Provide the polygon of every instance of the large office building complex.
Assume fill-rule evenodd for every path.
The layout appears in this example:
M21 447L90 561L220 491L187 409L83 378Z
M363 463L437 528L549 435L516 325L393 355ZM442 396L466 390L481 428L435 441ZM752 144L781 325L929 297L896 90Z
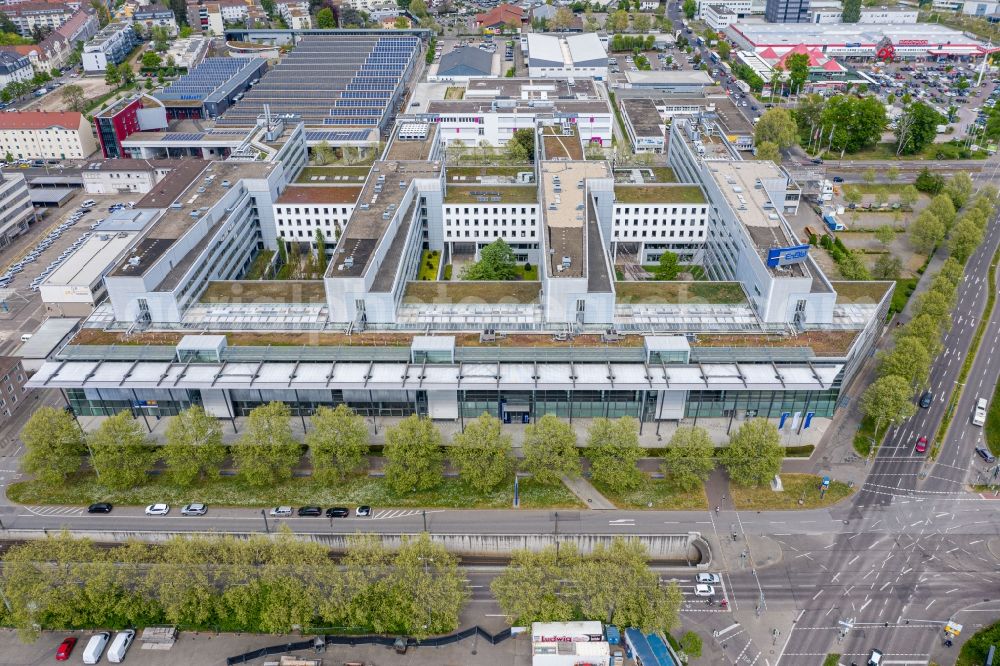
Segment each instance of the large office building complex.
M75 338L33 376L29 386L61 389L77 414L104 414L128 408L163 417L196 403L218 418L235 418L268 401L286 401L298 415L342 402L364 414L462 420L488 411L511 423L525 423L547 413L572 418L631 415L645 422L716 417L737 421L759 415L807 428L812 419L832 416L840 393L881 333L893 284L830 282L783 218L798 207L801 191L786 171L772 163L743 160L709 113L673 117L669 137L669 168L657 182L584 155L584 142L575 124L550 117L537 119L534 161L517 168L452 166L445 160L442 124L409 119L397 123L384 150L363 176L343 167L305 170L304 125L262 125L253 143L277 150L273 155L242 154L165 176L134 208L151 217L104 278L108 295ZM333 242L323 280L242 280L257 253L282 243L309 246L317 229ZM504 238L519 261L534 267L529 278L511 282L472 282L438 271L434 279L417 280L424 251L437 251L443 265L474 260L487 244ZM649 263L669 248L703 267L707 281L656 282L628 279L639 263ZM307 333L309 346L287 346L288 340ZM106 346L116 335L138 344Z
M770 23L806 23L810 22L810 15L809 0L766 0L765 13L765 19Z

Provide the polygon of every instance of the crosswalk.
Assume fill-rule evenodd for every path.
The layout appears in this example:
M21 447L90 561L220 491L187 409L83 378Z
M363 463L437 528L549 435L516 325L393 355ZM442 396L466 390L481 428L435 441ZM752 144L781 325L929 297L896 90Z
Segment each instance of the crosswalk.
M84 510L82 507L60 506L24 506L25 509L35 515L44 516L79 516L84 514Z

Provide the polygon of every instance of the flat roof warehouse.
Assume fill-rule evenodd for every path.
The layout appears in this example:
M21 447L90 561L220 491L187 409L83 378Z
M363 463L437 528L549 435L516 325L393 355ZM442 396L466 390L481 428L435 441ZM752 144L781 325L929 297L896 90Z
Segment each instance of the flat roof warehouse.
M803 44L809 47L819 47L826 53L833 55L866 55L875 49L883 37L888 37L898 52L904 55L917 55L933 52L951 53L955 55L982 55L988 50L986 45L957 30L936 23L902 24L768 24L736 23L726 28L730 35L756 49L771 47L792 47Z

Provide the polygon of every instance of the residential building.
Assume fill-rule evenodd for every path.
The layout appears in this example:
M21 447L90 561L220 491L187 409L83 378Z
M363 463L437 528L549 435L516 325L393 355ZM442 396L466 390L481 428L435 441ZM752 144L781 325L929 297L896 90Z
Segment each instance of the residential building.
M95 130L104 157L109 158L122 159L132 157L123 147L122 142L131 135L140 131L161 130L167 127L166 111L163 103L154 97L144 94L117 100L94 115Z
M739 20L739 16L736 12L724 5L710 4L705 6L702 16L709 28L719 32L723 31L731 25Z
M170 37L176 37L179 31L179 27L174 13L170 8L155 4L151 4L137 9L132 13L133 26L141 33L150 34L154 28L164 28Z
M0 155L10 155L17 159L54 159L63 160L88 158L97 148L91 126L83 115L77 112L17 111L0 114Z
M0 90L13 82L19 82L28 81L33 78L34 72L29 57L16 52L0 51Z
M526 79L492 78L468 80L462 100L431 100L425 112L414 114L417 119L437 123L440 127L440 140L445 143L475 146L482 142L495 146L504 146L518 129L533 129L539 125L570 124L577 129L583 142L610 145L613 131L614 115L606 99L601 95L592 79L586 78L561 80L554 78Z
M27 57L34 73L43 72L49 73L64 66L73 50L70 42L57 31L49 33L41 42L35 44L0 47L0 50Z
M84 70L89 73L98 73L106 71L108 64L117 65L124 61L141 42L130 23L117 22L109 24L83 46L82 61Z
M184 38L174 38L168 42L168 50L161 56L164 62L172 59L176 67L189 70L197 66L205 57L211 45L211 39L208 35L195 34L190 37Z
M521 6L502 3L485 13L477 14L475 18L477 28L492 32L502 32L513 27L520 31L520 26L527 21L527 15Z
M307 29L312 27L309 3L305 0L277 0L275 6L278 13L290 29Z
M530 33L524 39L529 76L533 78L560 78L591 77L597 80L606 80L608 75L608 58L607 51L598 36L594 33L561 36Z
M74 45L78 42L83 42L89 39L98 33L100 29L100 25L95 11L89 6L79 8L70 19L57 29L56 32L67 40L69 44Z
M967 15L985 17L996 17L1000 12L1000 2L993 0L982 1L980 0L970 0L960 3L962 13ZM937 9L937 1L933 4Z
M27 2L11 7L6 7L1 10L17 28L18 33L23 36L31 36L36 29L47 31L54 31L68 21L76 11L68 5L54 2Z
M767 0L765 10L765 18L768 23L807 23L810 21L809 6L809 0Z
M25 387L27 375L22 365L20 358L15 356L0 356L0 424L4 424L9 421L16 411L20 407L28 402L26 394L30 390Z
M36 220L26 180L23 174L7 172L0 174L0 247L5 247L15 238L28 230L29 226Z

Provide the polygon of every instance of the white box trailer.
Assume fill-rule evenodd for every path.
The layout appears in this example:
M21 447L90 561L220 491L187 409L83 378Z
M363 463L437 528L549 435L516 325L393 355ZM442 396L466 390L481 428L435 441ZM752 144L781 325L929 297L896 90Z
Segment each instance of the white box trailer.
M546 623L538 622L532 623L532 643L561 642L598 642L604 640L603 624L598 621L575 621L573 622L558 622Z

